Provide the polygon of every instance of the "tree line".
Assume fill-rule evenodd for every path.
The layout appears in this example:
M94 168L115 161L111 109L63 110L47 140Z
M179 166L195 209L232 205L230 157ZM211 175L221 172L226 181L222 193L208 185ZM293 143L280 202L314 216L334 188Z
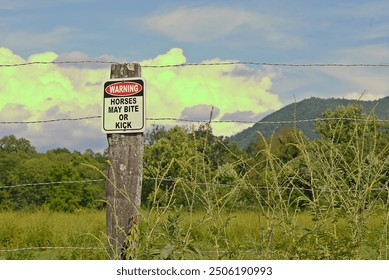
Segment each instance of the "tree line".
M298 128L285 126L270 137L261 136L249 144L247 148L240 148L236 143L230 142L228 137L213 135L210 124L184 127L177 126L170 129L155 125L145 134L144 175L142 193L142 203L145 207L154 205L161 206L168 203L192 207L223 204L232 207L247 208L256 203L261 203L267 207L284 200L296 207L302 208L322 194L324 189L332 191L352 191L351 193L368 189L374 190L368 194L368 199L387 199L388 180L389 172L388 154L389 150L389 122L379 122L376 114L364 114L361 105L338 106L335 110L326 110L323 114L324 120L315 122L315 132L321 136L317 139L311 141ZM13 186L30 183L95 180L103 179L108 164L106 153L96 153L89 149L82 153L60 148L41 153L26 139L9 135L0 139L0 186ZM105 207L105 194L104 181L72 184L57 184L34 186L0 187L0 209L5 210L37 209L43 207L56 211L73 211L84 208L101 209ZM340 197L330 203L344 203ZM345 118L340 121L334 118Z

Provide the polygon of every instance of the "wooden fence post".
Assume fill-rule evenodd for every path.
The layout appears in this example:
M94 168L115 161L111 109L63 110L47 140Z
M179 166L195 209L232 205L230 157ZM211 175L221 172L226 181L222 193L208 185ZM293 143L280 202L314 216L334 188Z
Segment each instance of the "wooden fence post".
M143 133L115 133L111 134L107 134L108 146L108 160L106 188L107 199L106 216L106 230L110 247L110 259L116 259L135 258L134 254L128 253L137 249L128 247L137 246L137 241L128 242L127 238L137 238L134 236L130 236L129 233L131 229L137 230L137 224L141 200L142 176L144 145L144 137ZM134 63L129 64L111 64L111 79L135 77L141 77L141 68L140 64Z

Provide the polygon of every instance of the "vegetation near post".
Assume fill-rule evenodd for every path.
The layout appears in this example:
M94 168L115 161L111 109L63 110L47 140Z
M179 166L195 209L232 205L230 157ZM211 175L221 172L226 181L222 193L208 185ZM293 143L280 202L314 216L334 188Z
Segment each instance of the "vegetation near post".
M316 138L310 138L297 127L283 127L268 137L258 129L256 139L243 149L228 138L214 135L212 129L212 122L193 126L167 128L154 125L145 133L144 150L126 140L129 135L113 134L108 136L109 150L101 154L88 150L83 153L60 148L41 153L36 150L28 140L11 135L0 138L0 259L227 259L389 259L389 119L363 110L360 104L347 104L323 111L322 117L314 122ZM105 209L108 213L106 223L112 233L108 244L104 231ZM130 165L142 158L145 160L134 171ZM107 199L101 177L106 175ZM143 135L136 135L139 142L143 144ZM128 184L134 177L138 178L135 183Z

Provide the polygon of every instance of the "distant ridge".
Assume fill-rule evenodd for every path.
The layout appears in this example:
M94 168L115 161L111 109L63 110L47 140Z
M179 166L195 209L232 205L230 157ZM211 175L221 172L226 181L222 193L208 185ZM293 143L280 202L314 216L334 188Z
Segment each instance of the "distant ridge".
M374 108L374 114L376 114L379 119L385 119L389 114L389 96L373 101L360 101L354 100L333 98L325 99L312 97L299 102L290 104L277 111L272 113L265 117L259 122L235 135L230 138L230 142L236 142L239 146L243 148L247 147L249 143L259 138L258 130L266 137L269 137L274 132L286 125L282 124L265 124L260 122L272 122L294 120L294 119L299 120L321 118L324 111L328 108L335 110L337 106L341 105L345 106L349 104L361 104L365 113L370 113ZM314 122L302 122L296 123L296 127L300 129L311 139L317 138L318 136L314 131ZM286 124L289 126L294 126L294 124Z

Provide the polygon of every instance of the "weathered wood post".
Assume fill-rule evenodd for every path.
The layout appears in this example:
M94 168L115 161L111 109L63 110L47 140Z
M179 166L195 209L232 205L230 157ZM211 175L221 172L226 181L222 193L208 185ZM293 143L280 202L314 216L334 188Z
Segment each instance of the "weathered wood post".
M143 158L144 148L144 137L143 133L107 133L108 147L108 160L106 188L107 199L106 218L106 230L111 251L110 256L113 259L125 259L127 249L131 250L126 243L126 239L129 235L130 230L133 228L138 219L141 199ZM136 63L129 64L111 64L111 79L122 78L141 77L141 66ZM132 242L132 246L137 243Z

